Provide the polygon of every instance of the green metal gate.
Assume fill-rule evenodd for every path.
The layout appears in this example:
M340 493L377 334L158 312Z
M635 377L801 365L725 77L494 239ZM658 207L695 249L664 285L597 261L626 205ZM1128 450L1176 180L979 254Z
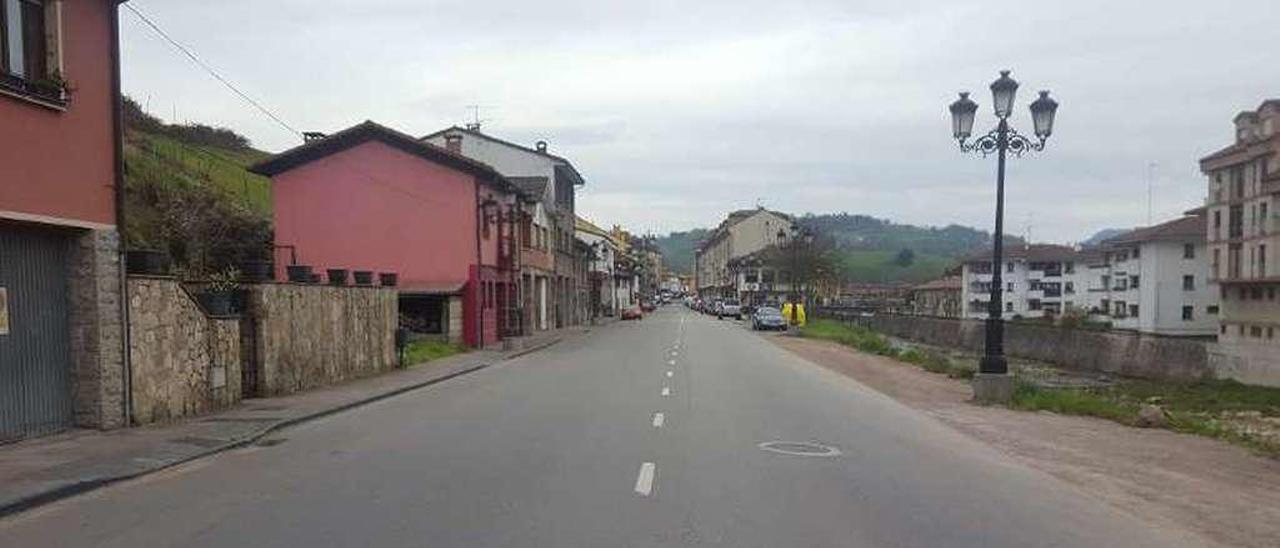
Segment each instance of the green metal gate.
M0 361L0 442L51 433L67 428L72 421L71 368L69 350L68 298L68 262L70 238L59 233L39 230L20 225L0 224Z

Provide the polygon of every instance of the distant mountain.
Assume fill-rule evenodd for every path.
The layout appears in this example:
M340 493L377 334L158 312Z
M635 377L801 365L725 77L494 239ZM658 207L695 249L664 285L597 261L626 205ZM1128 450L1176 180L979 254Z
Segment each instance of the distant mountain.
M673 232L665 236L657 237L656 242L663 255L664 264L667 269L684 274L690 274L693 270L694 250L700 242L709 236L711 230L699 228L683 232Z
M1107 228L1099 231L1080 243L1083 246L1091 246L1096 245L1103 241L1133 230L1134 229L1116 228Z
M991 237L988 232L953 224L943 227L925 227L898 223L865 215L839 213L817 215L807 214L797 219L801 224L833 238L843 258L843 275L849 282L920 282L939 277L961 256L990 246ZM678 272L692 273L693 254L697 244L711 233L707 228L672 233L657 240L667 265ZM1021 243L1023 239L1006 235L1007 246Z

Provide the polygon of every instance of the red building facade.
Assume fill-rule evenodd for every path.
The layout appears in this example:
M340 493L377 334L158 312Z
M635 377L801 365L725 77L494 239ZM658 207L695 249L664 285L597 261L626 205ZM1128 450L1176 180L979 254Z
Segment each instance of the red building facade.
M496 342L506 333L503 329L518 257L513 220L520 214L518 191L504 178L488 166L369 121L335 134L307 142L253 167L253 172L272 177L277 270L294 261L320 270L331 268L398 273L403 313L421 317L424 332L448 334L473 347Z

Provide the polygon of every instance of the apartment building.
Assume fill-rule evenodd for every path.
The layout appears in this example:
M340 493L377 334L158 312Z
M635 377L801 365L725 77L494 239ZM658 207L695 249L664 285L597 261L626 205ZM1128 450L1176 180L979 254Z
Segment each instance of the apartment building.
M1221 311L1219 315L1218 352L1227 369L1235 371L1236 378L1280 384L1280 302L1280 270L1276 267L1277 249L1280 245L1280 222L1277 218L1277 201L1280 194L1280 110L1280 98L1264 101L1256 110L1240 112L1234 119L1235 133L1234 143L1201 159L1200 168L1209 180L1205 209L1208 220L1206 232L1210 256L1210 272L1220 287Z
M730 261L756 253L785 239L778 236L779 232L789 235L795 221L788 215L759 207L755 209L733 211L695 251L695 284L700 295L706 297L739 297L739 284L744 283L738 273L730 269Z
M1082 264L1083 254L1072 247L1046 244L1034 244L1008 247L1004 252L1004 263L998 266L1002 269L1003 299L1000 308L1005 319L1022 318L1036 318L1060 314L1065 310L1087 306L1082 283L1087 277ZM988 317L994 265L989 250L964 258L961 275L961 287L963 307L962 317L974 319L984 319Z
M575 241L575 197L577 188L586 184L583 177L569 160L550 152L546 141L540 141L529 147L494 137L474 127L461 128L456 126L444 129L423 137L424 141L491 166L505 177L532 187L535 181L542 180L542 196L535 196L541 205L540 220L546 222L550 267L547 324L557 328L581 323L584 306L579 302L582 292L578 289L586 286L585 274ZM522 273L520 295L543 291L535 280L546 273L539 267Z
M1206 220L1203 215L1194 214L1154 226L1137 229L1101 242L1100 249L1103 259L1101 266L1090 264L1088 294L1099 298L1096 304L1091 303L1091 312L1109 318L1115 328L1172 336L1210 336L1216 333L1220 308L1216 283L1212 280L1205 236Z

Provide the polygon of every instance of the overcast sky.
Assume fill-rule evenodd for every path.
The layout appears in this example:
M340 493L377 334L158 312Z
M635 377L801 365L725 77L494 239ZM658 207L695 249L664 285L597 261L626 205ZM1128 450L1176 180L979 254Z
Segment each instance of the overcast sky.
M409 0L131 0L136 7L295 128L332 132L368 118L416 135L469 120L469 105L480 105L486 133L523 143L546 139L554 152L571 159L588 180L580 195L580 213L599 223L658 233L715 224L730 210L761 204L791 213L849 211L925 225L961 224L991 229L995 160L959 154L951 139L947 107L959 89L974 90L981 128L992 123L988 85L1004 67L1022 84L1015 124L1030 133L1026 107L1037 89L1050 89L1061 104L1055 134L1044 152L1010 162L1006 230L1046 241L1076 241L1101 228L1145 224L1148 172L1154 173L1154 214L1158 221L1201 203L1206 190L1196 159L1231 142L1233 115L1280 94L1280 69L1274 31L1280 23L1274 0L953 1L949 0L836 1L552 0L498 2ZM299 140L228 92L123 10L124 90L164 118L226 126L247 135L257 147L279 152Z

